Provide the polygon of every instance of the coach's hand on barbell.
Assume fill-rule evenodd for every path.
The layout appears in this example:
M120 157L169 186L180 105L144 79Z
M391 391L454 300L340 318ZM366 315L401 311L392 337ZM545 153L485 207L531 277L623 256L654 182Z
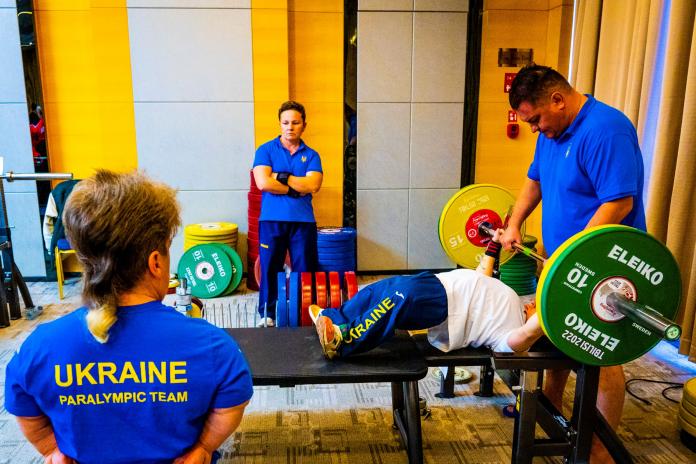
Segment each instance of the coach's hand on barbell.
M500 238L500 242L505 250L509 251L513 249L513 244L515 243L522 244L522 239L520 229L513 226L509 225L504 231Z

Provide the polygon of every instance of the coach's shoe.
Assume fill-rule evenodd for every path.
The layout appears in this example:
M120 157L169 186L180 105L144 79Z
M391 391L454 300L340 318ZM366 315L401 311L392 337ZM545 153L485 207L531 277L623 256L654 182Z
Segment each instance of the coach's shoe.
M323 309L316 305L311 305L308 310L311 318L314 323L324 355L329 359L332 359L338 356L337 350L342 341L342 336L340 328L328 317L321 314Z
M263 316L259 322L258 321L257 327L261 328L264 327L274 327L275 323L273 319L269 317L263 318Z

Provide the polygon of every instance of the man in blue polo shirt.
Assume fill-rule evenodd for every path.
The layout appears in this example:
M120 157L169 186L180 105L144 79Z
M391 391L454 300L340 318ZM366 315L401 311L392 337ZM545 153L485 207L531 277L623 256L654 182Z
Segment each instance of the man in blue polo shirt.
M278 112L281 135L261 145L256 152L253 171L256 184L263 193L261 211L259 219L259 253L261 269L261 277L259 297L259 312L262 317L261 325L274 326L277 292L277 273L283 270L286 252L290 254L293 272L315 272L317 260L317 230L312 204L312 195L320 190L323 178L323 173L319 154L304 143L301 136L307 126L304 106L297 102L289 101L282 104ZM265 309L267 317L263 319Z
M622 224L646 230L643 197L643 162L635 128L629 119L619 111L575 90L560 73L548 67L532 64L521 69L512 84L509 96L510 103L522 120L530 125L532 132L541 132L537 140L534 159L528 171L527 178L515 205L506 231L501 241L508 250L513 242L521 243L520 226L543 199L542 232L544 245L549 256L567 239L583 229L604 224ZM611 426L616 428L620 421L623 406L625 380L622 365L601 368L597 406ZM545 393L557 408L561 409L563 392L569 371L550 371L547 377ZM592 462L612 462L605 448L595 439L593 443Z

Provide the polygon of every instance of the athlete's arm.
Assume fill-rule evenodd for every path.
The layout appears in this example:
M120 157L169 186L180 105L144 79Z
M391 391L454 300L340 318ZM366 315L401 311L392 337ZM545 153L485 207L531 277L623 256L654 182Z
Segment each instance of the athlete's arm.
M234 431L239 425L242 419L245 408L250 401L244 403L234 407L213 409L209 414L203 429L197 443L185 454L176 459L173 464L206 464L210 463L212 454Z
M319 191L323 180L323 173L316 171L308 171L304 177L290 175L288 178L288 185L298 192L301 193L308 193L313 194Z
M526 219L538 205L542 199L541 190L541 184L537 181L527 178L513 208L512 214L508 222L508 226L501 238L501 243L506 250L512 249L512 243L521 243L522 239L520 231L520 227Z
M253 168L253 172L256 185L262 191L277 194L287 194L289 190L289 187L276 180L273 174L271 166L260 165Z
M524 325L512 331L508 337L507 344L514 352L520 352L528 350L539 338L543 336L543 332L540 325L537 314L534 314L526 321Z
M478 267L477 266L476 271L492 278L496 260L499 258L501 249L500 240L503 230L501 229L496 229L490 241Z
M74 462L72 459L64 455L58 448L53 428L49 418L45 416L26 417L18 416L16 418L22 432L26 438L45 459L45 463L62 464L70 464Z
M590 220L586 226L586 228L607 224L619 224L631 211L633 207L633 197L630 196L622 198L603 203L602 203Z

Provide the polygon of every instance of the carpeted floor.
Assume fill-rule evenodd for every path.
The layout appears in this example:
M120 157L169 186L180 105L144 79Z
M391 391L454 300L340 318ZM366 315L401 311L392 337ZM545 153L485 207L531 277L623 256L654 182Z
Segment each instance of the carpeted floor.
M294 388L257 387L240 429L224 444L222 464L301 463L334 464L387 464L408 462L393 425L390 410L391 395L388 384L298 386ZM509 463L513 421L501 415L501 408L513 400L512 394L500 380L496 378L494 398L480 398L473 395L478 387L476 378L470 383L457 386L455 399L438 399L434 395L440 388L435 375L429 375L419 383L421 394L426 400L432 416L422 421L425 462L430 464L493 463ZM662 385L646 383L633 384L633 391L652 403L645 404L627 395L626 404L619 434L637 463L696 463L696 456L681 444L676 423L678 405L662 398ZM14 351L35 326L73 310L79 303L79 283L72 281L66 287L66 299L58 303L55 283L30 283L30 290L35 303L44 305L45 313L34 321L14 320L10 328L0 329L0 451L0 463L40 463L44 461L23 438L12 416L4 410L4 369ZM682 382L696 375L696 366L684 360L670 344L662 343L650 353L626 366L627 377ZM233 297L206 301L206 319L221 327L254 326L257 293L240 290ZM668 393L675 399L681 399L681 390ZM538 459L534 462L562 462L558 459ZM572 398L568 394L565 403L567 408ZM368 276L362 283L376 278Z

